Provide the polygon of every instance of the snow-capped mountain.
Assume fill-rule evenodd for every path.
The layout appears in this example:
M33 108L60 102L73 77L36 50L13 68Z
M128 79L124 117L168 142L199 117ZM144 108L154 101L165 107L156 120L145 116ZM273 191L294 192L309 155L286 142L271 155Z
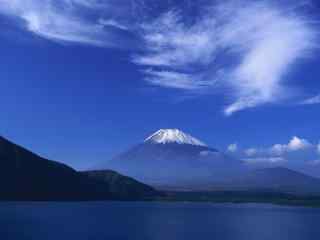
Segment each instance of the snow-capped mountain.
M233 174L241 168L241 163L229 157L215 149L210 147L201 141L194 137L177 129L161 129L152 134L139 144L134 146L128 150L116 156L106 163L103 167L114 170L126 175L155 186L176 186L183 187L191 186L209 184L216 181L220 181Z
M207 147L207 145L195 138L190 135L183 132L177 129L161 129L156 132L147 138L146 138L144 142L148 143L161 144L172 143L183 144L187 144L199 146Z

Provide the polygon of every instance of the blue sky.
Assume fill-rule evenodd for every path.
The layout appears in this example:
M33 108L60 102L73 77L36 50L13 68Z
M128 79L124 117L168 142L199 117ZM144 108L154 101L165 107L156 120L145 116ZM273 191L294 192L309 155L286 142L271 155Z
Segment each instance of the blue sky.
M0 120L0 131L2 135L46 157L64 162L78 168L90 167L140 141L159 128L179 128L223 151L236 152L249 161L274 161L295 158L294 154L303 150L310 161L315 163L320 159L317 148L320 140L319 111L320 104L319 59L319 5L314 1L228 1L224 2L204 0L191 1L129 0L0 0L1 50L2 60L0 66L1 108L3 116Z

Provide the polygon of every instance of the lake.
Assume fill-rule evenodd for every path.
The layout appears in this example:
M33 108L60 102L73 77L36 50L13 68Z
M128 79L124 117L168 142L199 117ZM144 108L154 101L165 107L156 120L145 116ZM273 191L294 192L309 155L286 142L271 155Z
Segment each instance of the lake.
M317 240L320 234L320 209L293 207L284 207L260 204L240 204L180 203L154 203L132 202L92 202L70 203L9 203L0 203L0 240L47 240L114 240L193 240L197 239L238 240Z

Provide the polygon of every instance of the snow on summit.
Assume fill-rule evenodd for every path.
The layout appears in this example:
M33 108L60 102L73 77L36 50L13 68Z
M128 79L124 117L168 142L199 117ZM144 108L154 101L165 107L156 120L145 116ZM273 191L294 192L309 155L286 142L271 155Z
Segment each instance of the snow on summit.
M181 144L188 144L200 146L207 146L206 144L188 134L185 133L177 129L161 129L156 132L144 140L146 142L158 144L174 143Z

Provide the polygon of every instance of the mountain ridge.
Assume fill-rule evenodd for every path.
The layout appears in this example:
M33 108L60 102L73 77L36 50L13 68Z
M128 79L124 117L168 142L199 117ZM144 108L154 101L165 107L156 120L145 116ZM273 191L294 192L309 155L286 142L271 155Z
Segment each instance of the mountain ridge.
M202 183L209 183L233 174L241 168L241 162L228 156L214 148L207 146L199 140L176 129L161 129L154 133L143 142L135 145L127 150L117 155L110 160L105 162L102 168L112 169L151 185L159 187L159 185L167 186L172 185L176 186L189 185L193 182L199 185Z
M316 194L320 194L320 179L308 175L285 167L268 167L270 168L255 169L257 170L250 171L242 176L232 179L232 180L221 185L221 189L255 190L266 190L289 193L308 194L312 193Z
M320 206L320 180L290 169L281 167L264 169L259 169L243 175L224 185L218 187L212 186L211 190L195 189L190 191L186 188L180 191L176 191L168 189L158 190L132 178L110 170L102 170L78 172L64 164L45 159L20 146L0 137L0 201L80 201L113 200L127 200L131 201L144 200L173 201L186 201L235 202L267 202L284 204ZM175 149L178 145L183 151L191 146L196 153L207 147L184 144L166 143L168 144L146 144L162 151L169 146ZM149 169L151 175L156 174L159 170L156 165ZM187 176L188 182L195 185L194 176ZM174 173L178 173L179 168L174 169ZM220 153L212 150L212 154Z
M34 201L57 200L63 200L67 201L74 200L114 200L122 198L118 193L109 189L104 182L89 177L76 171L65 164L43 158L36 154L0 136L0 200ZM136 186L132 184L132 189ZM118 178L123 177L119 175Z
M133 200L146 199L151 198L155 196L161 196L161 193L153 188L145 184L127 176L118 173L112 170L92 170L90 171L82 171L81 173L91 178L104 183L106 188L113 194L117 195L121 199L129 199Z

